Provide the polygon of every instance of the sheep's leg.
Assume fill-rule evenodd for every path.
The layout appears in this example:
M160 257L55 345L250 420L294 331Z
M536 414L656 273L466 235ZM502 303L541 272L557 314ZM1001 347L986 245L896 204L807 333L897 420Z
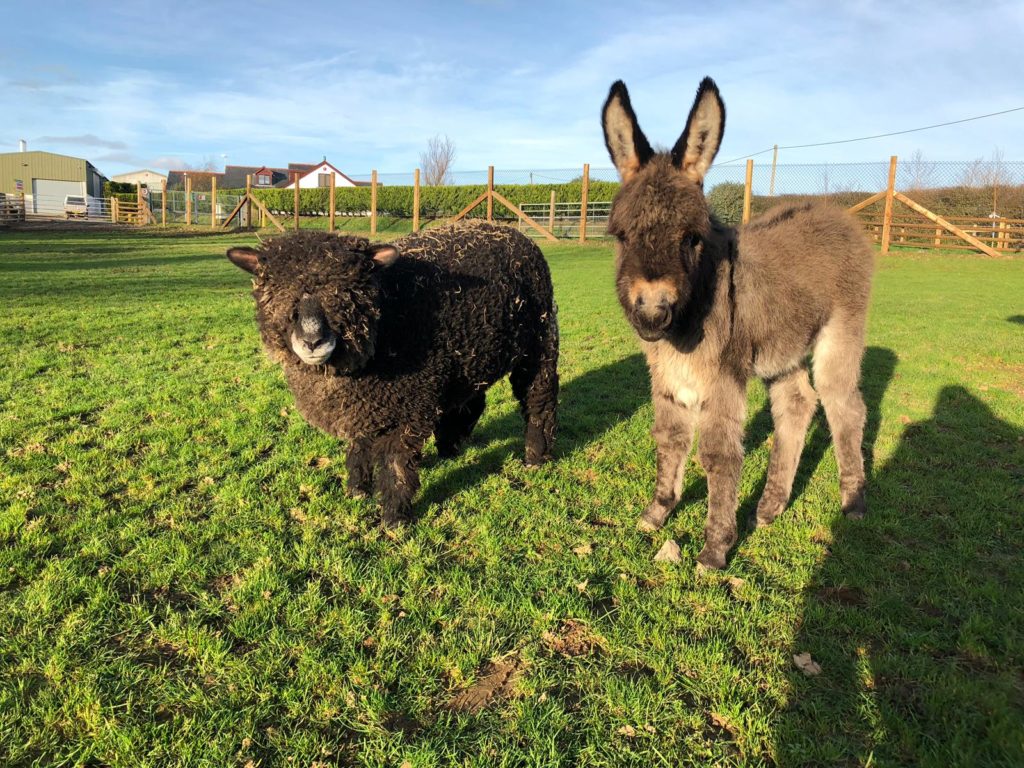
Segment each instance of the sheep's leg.
M347 494L353 498L363 498L372 494L373 488L373 461L371 449L372 445L372 438L354 438L350 443L346 459L346 466L348 475L347 486Z
M513 391L520 404L526 423L526 435L525 462L527 466L535 466L550 460L557 426L558 377L557 372L557 339L554 350L548 348L543 356L528 358L513 368L510 378Z
M438 454L444 458L452 458L458 454L462 443L470 436L484 409L486 400L485 392L481 391L474 394L466 401L449 409L442 414L435 430L435 437Z
M734 379L717 381L702 407L698 421L700 432L698 456L707 476L709 494L708 513L705 528L705 544L697 559L699 564L708 568L724 568L727 554L737 539L737 525L738 487L744 457L742 442L746 402L745 383Z
M654 423L652 431L657 447L657 476L654 496L638 522L638 527L646 532L660 529L681 498L686 465L692 442L696 418L694 410L678 403L658 392L654 396Z
M380 459L380 465L375 479L382 509L381 520L384 527L394 527L408 520L413 498L420 487L419 468L422 447L427 435L420 436L404 431L384 438L375 447Z

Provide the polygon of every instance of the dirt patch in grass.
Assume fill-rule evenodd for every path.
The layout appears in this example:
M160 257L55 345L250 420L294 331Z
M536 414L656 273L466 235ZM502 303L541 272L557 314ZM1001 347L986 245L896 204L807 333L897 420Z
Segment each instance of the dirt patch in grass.
M577 657L589 655L602 649L603 645L603 640L585 625L572 619L563 622L555 632L544 632L541 638L543 645L550 651L568 657Z
M480 672L475 683L453 695L446 707L455 712L476 713L505 697L510 689L516 675L523 667L522 659L516 654L495 662L488 662Z

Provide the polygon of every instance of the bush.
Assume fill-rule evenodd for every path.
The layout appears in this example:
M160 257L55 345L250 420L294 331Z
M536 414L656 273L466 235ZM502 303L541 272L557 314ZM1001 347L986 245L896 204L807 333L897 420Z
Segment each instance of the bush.
M713 213L721 223L732 226L739 225L742 220L745 185L734 182L725 182L717 185L708 192L706 199Z

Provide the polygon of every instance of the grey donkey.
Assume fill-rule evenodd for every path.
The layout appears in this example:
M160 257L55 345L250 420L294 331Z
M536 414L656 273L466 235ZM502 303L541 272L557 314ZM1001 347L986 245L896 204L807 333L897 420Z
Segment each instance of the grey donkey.
M757 526L770 524L787 506L808 427L821 397L839 463L842 510L852 518L866 513L862 442L866 411L859 388L874 252L856 221L842 210L815 203L781 206L737 229L723 226L713 218L703 192L703 181L718 150L724 132L725 108L714 81L703 79L681 136L670 151L654 151L639 127L624 83L614 83L602 112L606 146L623 182L610 212L608 230L616 239L616 278L619 301L642 342L650 369L654 414L653 436L657 446L657 476L654 496L639 520L641 530L658 530L679 501L695 428L700 430L698 458L707 475L709 502L700 567L722 568L737 538L738 485L742 467L747 381L756 374L767 382L775 431L767 480L755 514ZM814 387L807 370L812 356Z

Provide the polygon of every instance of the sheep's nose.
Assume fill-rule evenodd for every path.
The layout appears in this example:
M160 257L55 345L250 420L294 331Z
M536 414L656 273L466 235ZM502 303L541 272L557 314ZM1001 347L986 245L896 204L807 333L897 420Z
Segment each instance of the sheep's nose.
M315 350L320 346L329 340L329 337L321 332L316 338L309 340L304 340L303 343L306 348L311 352Z

